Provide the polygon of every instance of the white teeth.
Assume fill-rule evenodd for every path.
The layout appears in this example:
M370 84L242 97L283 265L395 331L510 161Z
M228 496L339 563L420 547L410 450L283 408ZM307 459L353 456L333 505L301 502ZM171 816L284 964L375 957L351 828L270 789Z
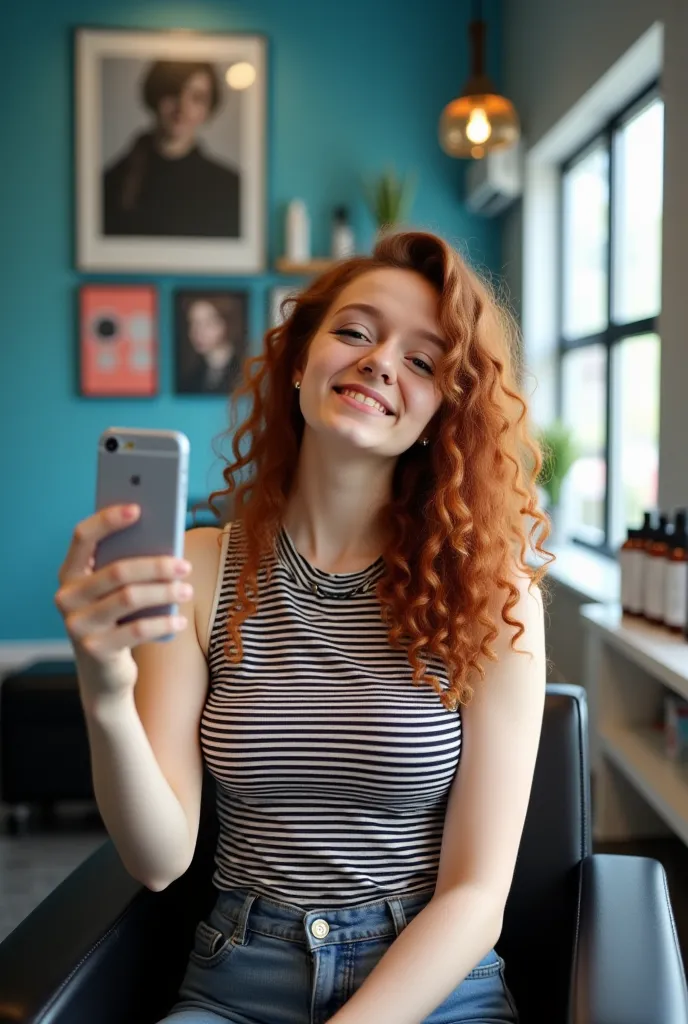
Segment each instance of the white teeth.
M374 399L361 393L345 389L341 393L359 402L373 407L379 409L382 413L387 414L387 409L380 403Z

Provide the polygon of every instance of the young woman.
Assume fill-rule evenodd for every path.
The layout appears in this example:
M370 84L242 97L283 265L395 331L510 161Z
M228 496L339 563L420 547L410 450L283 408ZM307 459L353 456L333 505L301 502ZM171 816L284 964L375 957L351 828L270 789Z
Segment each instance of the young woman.
M115 506L79 523L63 567L56 599L74 646L91 744L96 795L106 824L128 870L154 891L166 887L189 867L197 836L204 760L216 778L220 829L214 878L218 899L209 919L199 923L188 969L168 1024L408 1024L513 1023L517 1017L496 950L531 788L546 689L541 589L546 524L533 485L541 463L514 380L508 321L473 272L446 243L427 233L401 233L380 240L372 257L353 257L324 274L294 300L284 323L268 332L263 356L249 361L242 391L253 398L252 414L236 432L223 495L234 495L233 523L187 533L186 562L142 558L91 571L96 542L133 520L127 510ZM124 613L173 600L183 601L183 618L117 625ZM162 645L151 642L173 630L176 638Z

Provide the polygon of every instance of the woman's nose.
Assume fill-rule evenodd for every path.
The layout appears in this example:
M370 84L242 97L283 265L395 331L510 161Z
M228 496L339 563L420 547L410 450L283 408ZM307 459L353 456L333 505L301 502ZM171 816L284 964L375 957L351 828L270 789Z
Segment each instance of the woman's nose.
M394 356L390 349L380 346L368 352L362 357L358 367L364 371L380 377L387 383L393 382L396 378L396 369Z

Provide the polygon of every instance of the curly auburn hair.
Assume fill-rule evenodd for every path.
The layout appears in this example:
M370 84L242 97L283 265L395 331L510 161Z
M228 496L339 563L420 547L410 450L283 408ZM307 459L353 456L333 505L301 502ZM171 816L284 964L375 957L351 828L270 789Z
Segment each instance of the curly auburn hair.
M383 553L386 569L376 591L391 647L407 651L414 684L430 684L450 711L472 699L472 675L486 676L479 659L498 660L491 645L500 632L491 613L496 592L504 591L501 620L513 629L512 648L525 629L510 613L521 595L514 577L530 577L529 588L540 583L554 557L541 546L549 534L549 520L538 508L536 484L543 457L527 426L528 407L518 392L514 322L484 283L447 242L429 233L412 231L381 236L371 256L355 256L335 265L282 305L284 322L266 332L262 355L246 360L244 381L232 397L252 399L252 411L237 428L235 403L227 436L232 434L233 461L223 471L226 488L212 493L208 503L218 517L242 521L246 540L246 558L237 582L237 599L228 612L225 654L235 664L243 658L240 625L257 610L258 574L263 557L273 549L296 473L304 422L293 385L294 372L304 367L310 343L340 292L357 277L378 268L399 268L417 272L433 285L439 295L439 323L450 344L436 375L443 402L432 422L432 448L414 445L400 455L394 470L391 501L381 514L387 545ZM426 674L428 656L437 656L446 667L450 686L443 690L437 677ZM213 499L234 494L232 514L222 517ZM529 552L540 555L538 568L528 563Z

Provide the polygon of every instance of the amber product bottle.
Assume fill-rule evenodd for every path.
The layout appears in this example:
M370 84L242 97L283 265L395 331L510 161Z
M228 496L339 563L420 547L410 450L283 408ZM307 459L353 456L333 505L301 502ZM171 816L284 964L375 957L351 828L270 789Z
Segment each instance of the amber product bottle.
M647 620L658 625L664 623L665 579L665 571L669 547L670 531L668 516L660 513L658 525L645 549L644 613Z
M671 538L666 558L665 577L665 596L664 621L667 628L673 633L684 633L687 625L688 599L688 552L687 515L686 509L676 510L674 532Z
M619 549L619 557L621 588L621 606L624 614L637 616L643 614L643 583L645 559L645 543L642 537L642 529L629 528L627 532L627 538Z
M654 537L656 526L656 517L654 512L650 511L646 511L643 515L643 522L639 532L639 544L642 555L642 582L641 586L642 594L642 606L640 615L645 616L645 605L648 574L648 568L650 560L648 553L648 548Z

